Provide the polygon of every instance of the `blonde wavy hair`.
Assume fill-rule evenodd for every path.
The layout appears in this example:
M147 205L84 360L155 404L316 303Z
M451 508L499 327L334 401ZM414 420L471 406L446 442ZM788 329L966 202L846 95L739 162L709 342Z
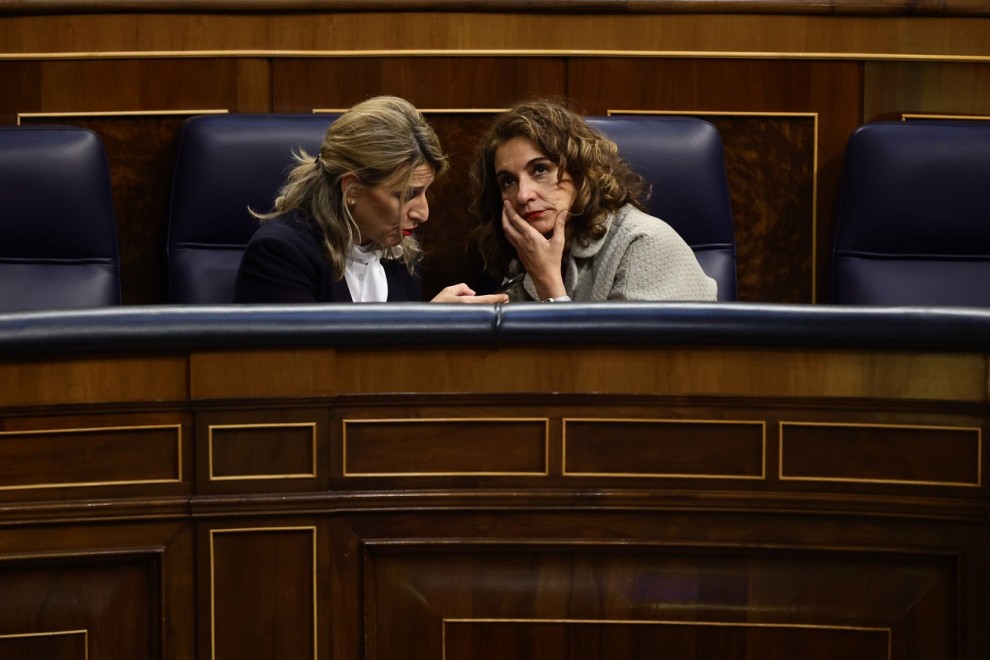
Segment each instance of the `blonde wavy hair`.
M354 174L362 186L373 187L401 174L405 174L406 181L403 192L407 193L414 170L423 165L431 166L438 177L448 168L448 161L435 132L418 110L406 100L392 96L379 96L364 101L349 109L330 125L316 158L301 149L293 154L296 164L279 190L272 209L266 213L250 212L262 222L292 212L313 223L322 235L326 254L338 280L344 277L345 260L359 233L355 220L343 197L342 180L347 174ZM420 246L413 236L404 238L399 246L387 248L383 245L385 259L401 259L410 273L414 272L421 254Z
M649 195L649 184L620 157L616 144L591 127L561 99L546 98L521 103L496 117L479 145L471 173L473 196L472 211L479 223L471 235L483 257L485 270L497 277L505 276L510 260L516 257L516 251L506 239L501 224L502 198L494 166L496 150L506 141L519 137L528 138L541 153L558 166L558 182L569 174L578 191L567 227L568 239L584 245L605 235L607 215L628 203L645 211L645 202Z

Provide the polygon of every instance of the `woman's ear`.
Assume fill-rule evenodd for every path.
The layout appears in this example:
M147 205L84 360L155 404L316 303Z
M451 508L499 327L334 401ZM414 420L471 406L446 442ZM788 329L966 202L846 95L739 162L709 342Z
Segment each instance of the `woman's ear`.
M354 205L363 191L363 187L357 175L353 173L347 173L341 177L340 181L342 196L345 204Z

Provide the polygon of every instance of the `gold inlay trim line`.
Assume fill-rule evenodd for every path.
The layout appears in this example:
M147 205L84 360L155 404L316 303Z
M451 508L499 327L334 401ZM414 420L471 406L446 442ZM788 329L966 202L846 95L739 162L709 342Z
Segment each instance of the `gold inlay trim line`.
M766 480L767 437L766 422L761 420L685 419L604 418L562 418L562 461L561 472L563 476L572 477L644 478L668 478L730 480ZM726 425L759 427L761 432L760 474L756 476L742 475L660 473L623 473L601 472L572 472L567 470L567 422L582 423L597 423L612 424L616 423Z
M273 480L307 478L317 478L317 422L299 422L297 423L269 423L247 424L221 424L208 426L208 467L209 481ZM309 473L273 473L224 476L216 476L214 470L214 430L250 429L311 428L310 443L310 457L312 469Z
M75 635L82 635L83 655L84 660L89 658L89 650L88 629L79 629L77 630L51 631L23 633L12 633L0 634L0 640L9 639L22 639L34 637L57 637Z
M509 108L418 108L422 114L476 114L480 115L501 113L507 111ZM314 108L310 112L317 114L343 113L350 108Z
M21 119L44 118L90 118L113 117L138 117L161 116L190 116L206 114L229 114L229 109L190 109L188 110L151 110L129 111L102 111L80 112L30 112L16 113L17 125L21 125Z
M861 424L842 422L815 422L781 421L779 427L778 450L778 471L777 478L782 481L828 482L839 483L863 483L893 485L915 485L978 488L982 486L982 429L978 427L963 427L932 425L890 424L868 423ZM889 479L840 477L784 476L784 431L787 426L824 427L859 429L873 428L888 429L945 431L976 433L976 482L950 482L904 479Z
M0 486L0 491L25 490L32 490L50 488L139 485L181 483L183 479L182 468L183 461L182 452L182 431L181 424L170 424L166 425L144 425L84 428L44 429L16 431L0 431L0 443L6 436L41 435L56 435L82 433L95 433L109 431L130 431L161 430L174 429L176 433L176 459L177 473L175 478L132 480L115 480L29 484L10 486Z
M576 49L387 49L351 50L234 49L172 50L154 50L0 53L0 60L156 59L223 58L333 58L434 57L565 57L580 58L603 57L691 59L834 60L975 63L990 62L990 55L967 55L903 53L763 51L655 50Z
M965 115L914 113L902 113L901 116L902 121L913 119L934 119L957 120L964 120L969 121L973 120L982 121L990 121L990 116L986 115Z
M406 418L384 419L342 419L342 473L344 477L437 477L460 476L533 476L544 477L549 475L549 455L550 451L549 428L550 418ZM447 423L513 423L542 422L544 426L544 470L532 472L517 471L509 472L467 471L437 472L349 472L347 465L348 445L347 428L348 424L359 425L359 424L432 423Z
M210 613L210 649L212 659L216 660L216 631L215 552L215 536L221 534L253 533L262 532L309 532L312 536L312 567L313 618L312 622L313 630L313 660L319 658L318 649L318 581L317 577L318 559L317 526L273 526L271 527L241 528L209 529L209 569Z

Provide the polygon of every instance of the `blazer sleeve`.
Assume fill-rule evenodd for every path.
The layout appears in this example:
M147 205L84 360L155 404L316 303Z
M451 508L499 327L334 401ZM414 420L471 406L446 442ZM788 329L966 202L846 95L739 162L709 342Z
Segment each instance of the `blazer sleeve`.
M322 265L315 261L309 249L291 236L265 231L263 226L251 239L242 258L235 282L234 303L318 303L319 290L322 279Z

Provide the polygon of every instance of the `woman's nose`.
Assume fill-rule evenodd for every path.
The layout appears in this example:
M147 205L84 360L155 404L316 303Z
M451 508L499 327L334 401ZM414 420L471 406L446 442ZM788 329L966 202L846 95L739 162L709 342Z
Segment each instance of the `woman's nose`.
M516 195L517 203L523 204L531 200L535 197L535 192L536 188L533 181L527 177L523 176L518 180Z
M421 222L425 222L428 220L429 212L429 205L425 196L415 199L410 204L409 210L408 212L411 217Z

